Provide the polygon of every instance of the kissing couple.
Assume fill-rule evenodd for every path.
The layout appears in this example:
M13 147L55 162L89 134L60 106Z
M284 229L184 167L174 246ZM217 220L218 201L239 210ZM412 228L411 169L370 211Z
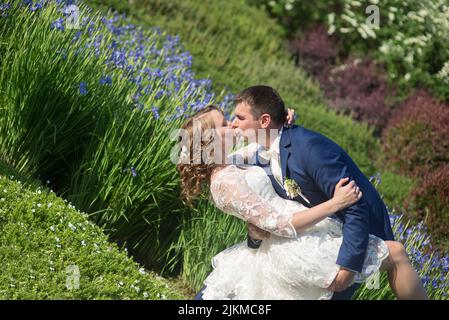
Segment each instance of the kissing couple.
M212 260L213 270L204 281L204 286L194 299L214 300L229 299L247 300L280 299L313 300L324 299L349 300L360 285L381 272L387 272L390 285L397 299L428 299L426 292L401 243L394 240L387 209L376 189L342 148L324 135L292 124L293 113L287 110L278 92L269 86L257 85L245 89L236 96L235 118L229 123L219 108L210 105L186 120L182 128L186 135L177 167L181 180L182 195L188 205L193 205L193 200L205 192L209 193L211 201L222 211L248 222L248 239L217 254ZM226 141L230 131L233 136L249 137L248 132L256 133L257 141L236 150L227 149ZM214 134L207 139L196 139L196 135L212 130Z

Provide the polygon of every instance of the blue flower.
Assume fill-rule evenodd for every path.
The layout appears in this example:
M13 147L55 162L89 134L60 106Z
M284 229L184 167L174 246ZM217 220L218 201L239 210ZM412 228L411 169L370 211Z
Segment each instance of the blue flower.
M6 17L9 9L10 8L10 4L8 3L0 3L0 9L1 15L2 17Z
M101 77L99 81L100 84L105 85L112 85L112 80L110 76L104 76L106 77Z
M82 95L86 95L88 92L87 87L87 83L85 82L81 82L79 85L79 93Z
M130 170L134 178L135 177L137 176L137 173L134 167L132 165L130 169Z
M64 31L64 19L62 18L60 18L58 19L51 23L51 24L50 28L53 29L57 29L63 31Z
M152 108L153 117L156 119L159 119L160 117L159 113L158 112L158 108L154 106Z

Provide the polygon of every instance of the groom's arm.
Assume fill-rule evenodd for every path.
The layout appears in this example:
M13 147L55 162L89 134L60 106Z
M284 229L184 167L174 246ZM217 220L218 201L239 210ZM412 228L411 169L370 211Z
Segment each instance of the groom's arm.
M248 235L247 240L247 246L250 248L255 249L259 248L261 244L264 239L268 239L270 237L270 233L264 230L259 228L251 223L247 222Z
M329 198L333 197L335 186L341 178L348 177L354 181L353 175L349 169L347 163L343 158L342 154L331 145L320 139L316 139L309 142L302 152L303 156L301 162L306 171ZM358 202L342 211L345 215L345 221L343 225L343 240L336 263L342 267L354 271L361 272L367 248L369 236L369 210L367 202L362 197Z

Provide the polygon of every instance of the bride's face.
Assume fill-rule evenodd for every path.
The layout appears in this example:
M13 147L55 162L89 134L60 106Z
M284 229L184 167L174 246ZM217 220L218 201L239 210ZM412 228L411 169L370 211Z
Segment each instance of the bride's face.
M227 121L222 113L216 110L212 110L209 115L214 123L214 128L216 131L215 142L217 147L221 147L222 153L224 157L227 152L233 145L235 141L235 131L231 127L231 123Z

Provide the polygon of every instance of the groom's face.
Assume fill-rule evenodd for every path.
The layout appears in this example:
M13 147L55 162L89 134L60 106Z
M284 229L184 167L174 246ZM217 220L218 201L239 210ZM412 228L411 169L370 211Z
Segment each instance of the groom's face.
M243 132L247 130L251 130L256 131L262 128L259 119L255 119L255 118L251 111L251 106L245 102L237 103L234 113L235 117L232 122L232 128Z

